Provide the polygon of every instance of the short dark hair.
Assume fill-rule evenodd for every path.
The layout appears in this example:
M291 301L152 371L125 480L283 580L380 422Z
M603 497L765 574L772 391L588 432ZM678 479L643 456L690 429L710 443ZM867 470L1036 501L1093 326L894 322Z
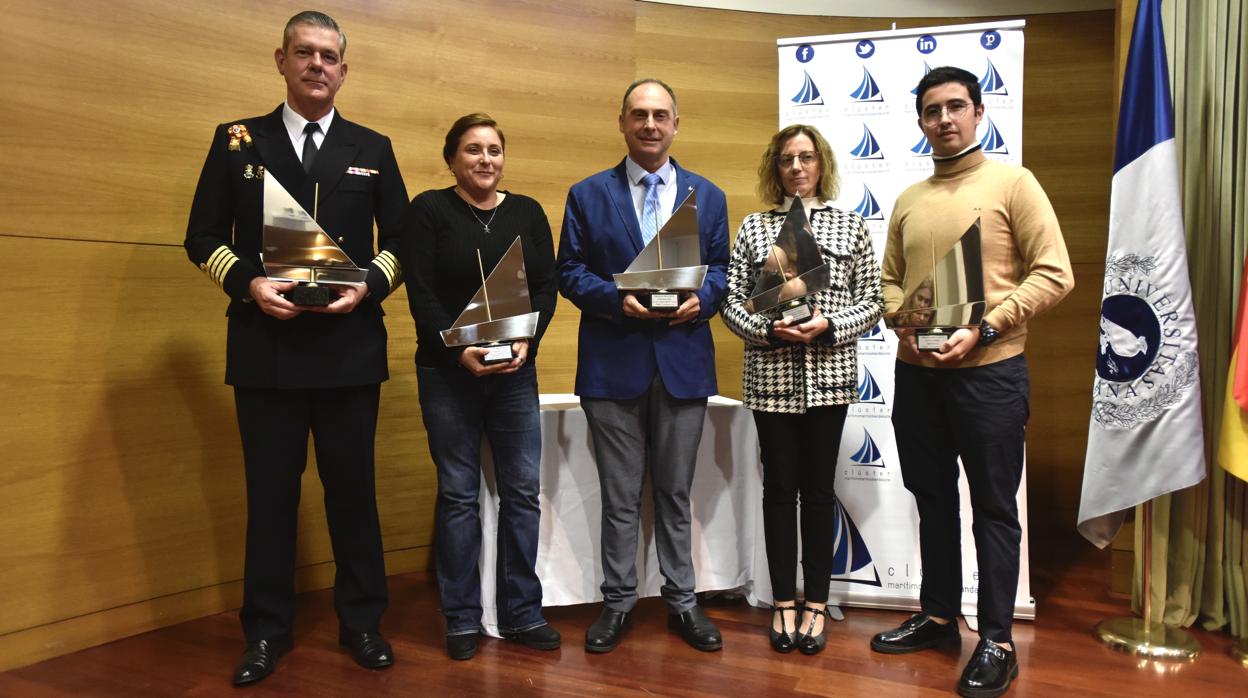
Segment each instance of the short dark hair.
M916 112L922 117L923 98L926 91L939 85L954 82L959 83L965 86L976 110L982 105L981 88L977 77L972 73L961 68L950 66L943 66L932 69L920 80L916 89Z
M346 43L345 34L334 19L328 15L318 11L302 11L291 17L284 28L282 47L283 51L287 50L290 42L293 37L294 29L298 24L306 24L336 31L339 38L339 57L345 57Z
M621 114L626 113L628 100L631 94L636 88L646 84L656 84L663 88L668 94L671 99L673 115L678 115L677 101L673 89L663 81L656 78L649 77L638 79L629 85L624 94L621 105Z
M468 130L480 126L491 127L497 134L501 145L505 151L505 136L495 120L485 113L471 113L458 118L447 132L442 152L444 160L449 167L452 158L458 149L462 137Z

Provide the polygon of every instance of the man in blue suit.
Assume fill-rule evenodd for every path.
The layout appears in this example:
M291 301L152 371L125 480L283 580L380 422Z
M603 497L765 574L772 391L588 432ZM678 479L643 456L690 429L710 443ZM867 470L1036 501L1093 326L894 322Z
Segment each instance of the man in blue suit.
M586 633L586 650L599 653L613 651L630 625L630 614L638 599L636 563L642 481L648 468L654 497L656 540L661 571L666 581L660 592L669 610L669 626L698 650L713 651L723 647L720 632L697 605L691 550L690 490L708 397L717 392L713 341L707 321L716 314L726 290L726 270L729 254L726 199L721 189L667 157L680 122L672 88L655 78L636 80L625 92L619 122L629 155L615 167L578 182L569 191L559 247L558 264L561 293L581 309L576 387L592 433L602 499L602 550L604 610ZM654 312L615 285L613 274L624 271L691 190L697 194L702 261L708 268L702 288L688 293L675 311Z

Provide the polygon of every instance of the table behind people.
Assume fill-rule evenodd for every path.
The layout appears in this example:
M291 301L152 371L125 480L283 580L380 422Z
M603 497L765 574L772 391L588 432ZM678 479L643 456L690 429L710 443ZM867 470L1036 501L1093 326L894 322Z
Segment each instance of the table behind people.
M709 400L691 493L692 531L692 558L699 591L740 589L752 605L770 603L771 594L761 516L761 466L757 457L757 436L749 413L739 401L717 396ZM592 462L591 436L576 395L542 394L541 524L536 569L542 583L544 607L600 602L603 576L599 563L601 510L598 477ZM641 540L637 554L640 596L656 597L663 582L652 532L654 521L648 482L642 499ZM492 457L487 448L483 451L481 488L482 532L481 569L493 569L496 552L497 511L500 498L494 478ZM483 627L492 635L498 634L494 601L495 580L482 576Z

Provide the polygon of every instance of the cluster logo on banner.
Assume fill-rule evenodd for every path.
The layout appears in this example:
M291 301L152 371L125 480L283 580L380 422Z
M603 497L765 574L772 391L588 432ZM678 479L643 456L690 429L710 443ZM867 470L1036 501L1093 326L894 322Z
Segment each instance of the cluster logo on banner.
M965 69L978 77L986 112L976 135L989 158L1020 165L1022 156L1023 37L1021 20L998 23L779 40L779 127L800 123L816 126L836 153L842 193L835 206L861 215L867 226L878 258L882 258L893 204L903 189L932 173L932 147L920 128L915 104L918 81L936 67L953 65ZM853 534L861 537L863 553L870 547L871 571L849 576L839 567L835 580L877 581L879 588L869 591L859 583L847 591L833 584L833 596L843 603L863 602L914 608L922 578L917 547L917 513L901 479L891 419L896 337L880 323L858 339L858 402L850 407L839 453L837 491L851 535L842 538L852 551ZM964 587L971 606L978 586L973 545L964 544ZM1025 558L1016 608L1022 617L1031 614ZM970 515L963 517L969 531Z

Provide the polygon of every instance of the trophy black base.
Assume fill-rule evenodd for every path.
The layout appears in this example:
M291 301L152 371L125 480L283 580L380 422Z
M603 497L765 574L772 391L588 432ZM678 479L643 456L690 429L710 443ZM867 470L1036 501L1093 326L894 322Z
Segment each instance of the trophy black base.
M282 295L294 305L317 307L327 306L339 298L339 294L332 287L302 282Z
M952 331L948 328L926 328L915 331L916 348L920 351L938 353L943 345L952 336Z
M802 301L795 301L779 307L780 318L784 320L789 320L791 325L795 325L800 324L812 317L813 313L811 306L807 303Z
M641 294L637 296L640 303L648 310L655 312L671 312L676 311L679 307L681 302L679 292L673 291L653 291L645 294Z
M481 359L481 364L489 366L504 363L510 363L515 358L511 343L507 343L489 344L481 346L488 351Z

